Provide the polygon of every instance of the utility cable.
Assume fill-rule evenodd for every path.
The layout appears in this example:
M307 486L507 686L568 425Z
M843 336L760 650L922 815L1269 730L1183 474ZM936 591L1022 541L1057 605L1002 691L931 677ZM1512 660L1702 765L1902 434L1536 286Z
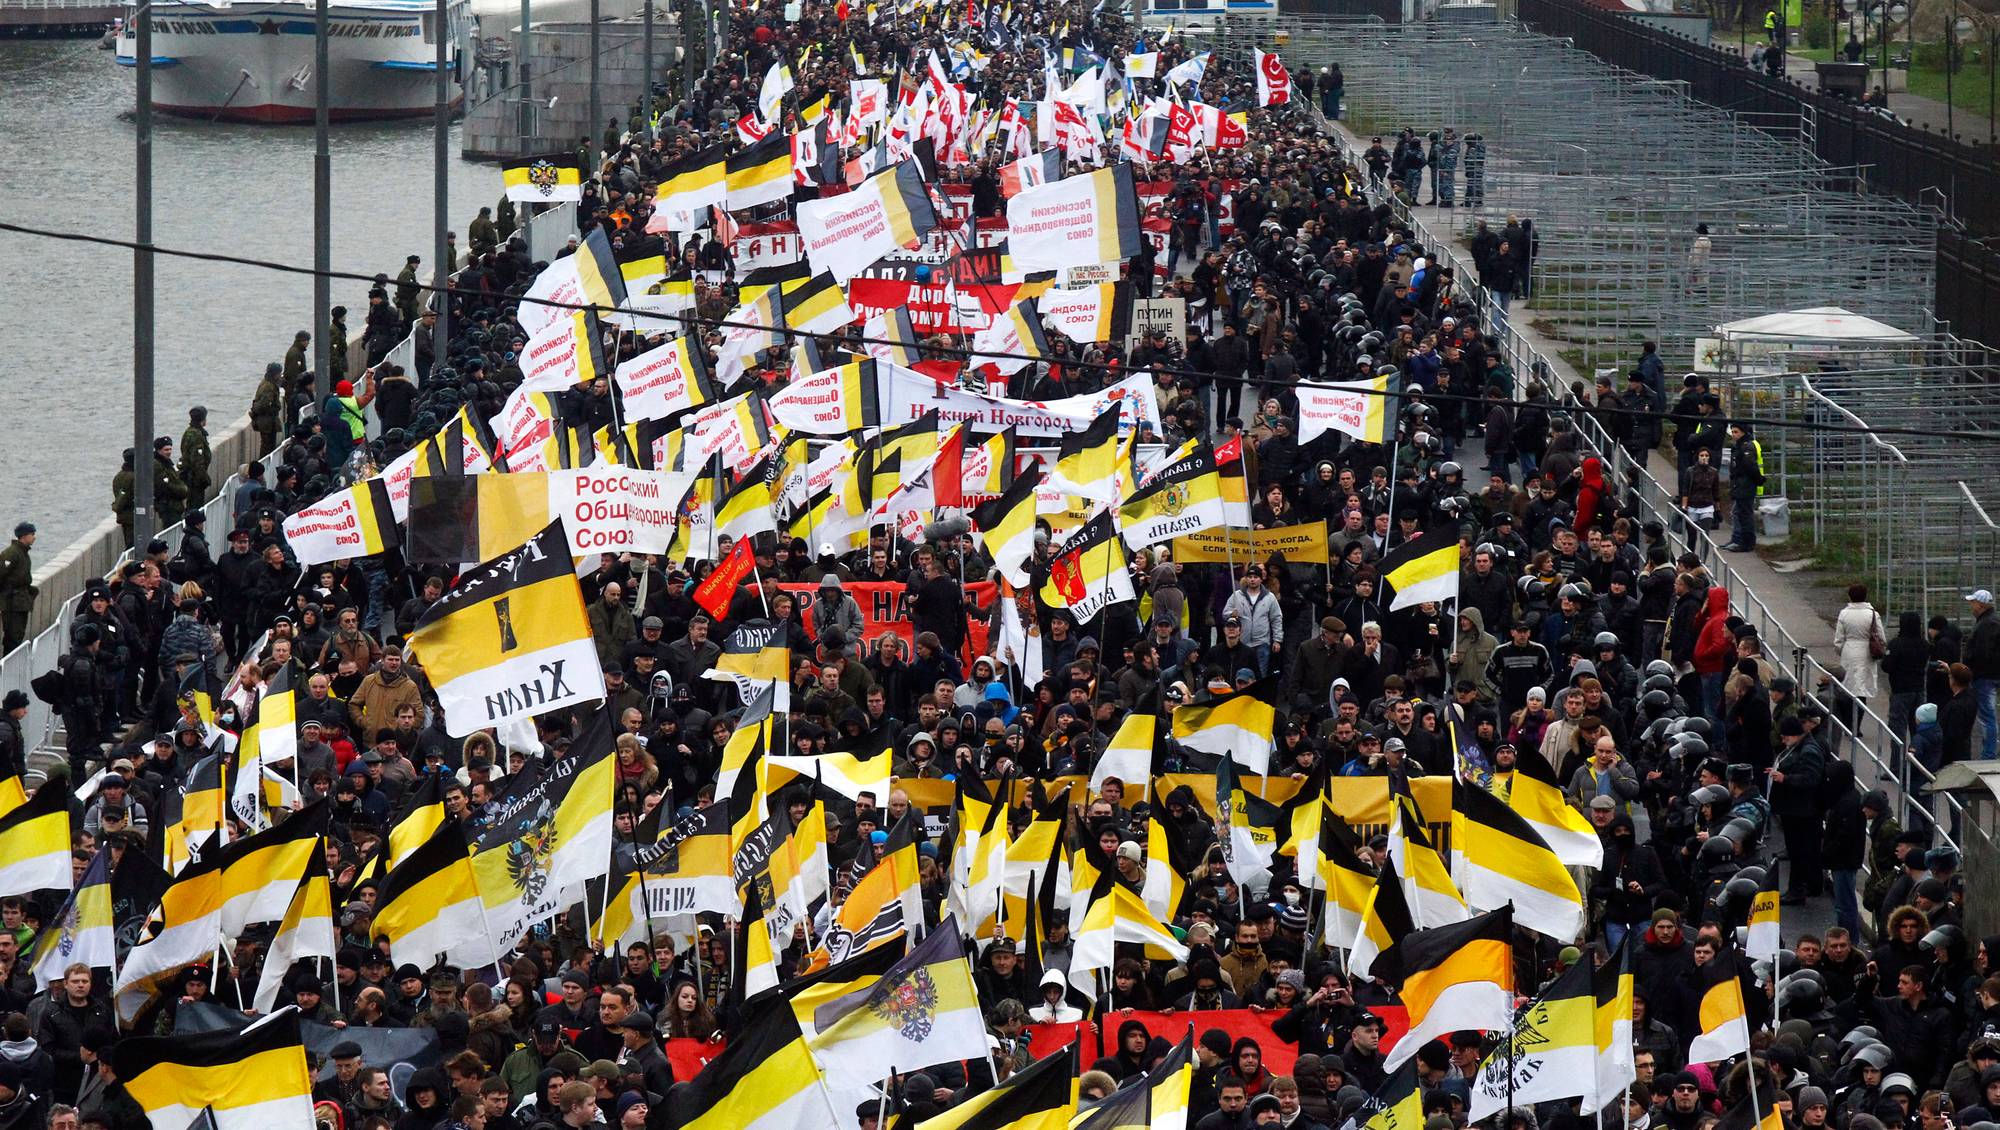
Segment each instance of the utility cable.
M526 296L498 296L485 292L418 282L420 291L457 296L478 302L525 303L573 311L592 310L602 314L620 313L648 319L677 321L684 326L718 330L745 329L792 339L806 337L858 343L908 347L914 343L842 333L825 334L683 313L667 313ZM337 270L318 271L312 267L215 252L141 244L133 240L79 232L58 230L0 220L0 230L28 236L110 247L197 261L249 267L273 272L376 284L379 275ZM1899 426L1859 426L1808 420L1719 413L1705 419L1763 429L1873 437L1904 436L2000 444L2000 432L1952 430ZM1200 382L1236 382L1248 387L1286 387L1252 376L1230 377L1185 368L1154 366L1137 369L1110 363L918 343L923 351L970 361L980 358L1018 360L1129 376L1138 371L1187 378ZM1495 403L1517 408L1531 406L1559 412L1587 412L1604 418L1621 416L1659 421L1668 413L1551 401L1546 403L1461 393L1426 392L1412 393L1393 387L1385 389L1351 388L1351 392L1397 400L1418 399L1432 404L1459 403L1491 407Z

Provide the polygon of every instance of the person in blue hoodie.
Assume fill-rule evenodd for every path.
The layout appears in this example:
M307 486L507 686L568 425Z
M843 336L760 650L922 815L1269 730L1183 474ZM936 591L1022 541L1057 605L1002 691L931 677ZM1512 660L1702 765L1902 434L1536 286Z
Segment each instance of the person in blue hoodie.
M1944 753L1944 736L1939 720L1939 709L1935 703L1922 703L1913 712L1914 725L1909 738L1911 755L1931 773L1935 774L1942 766ZM1941 798L1933 797L1930 803L1932 813L1945 803Z

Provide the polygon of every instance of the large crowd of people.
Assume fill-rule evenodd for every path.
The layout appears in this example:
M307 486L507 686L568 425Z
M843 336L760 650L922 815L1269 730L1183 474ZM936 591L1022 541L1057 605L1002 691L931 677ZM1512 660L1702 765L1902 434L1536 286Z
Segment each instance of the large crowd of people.
M1577 876L1589 913L1578 937L1517 936L1520 995L1634 938L1636 1082L1605 1116L1624 1126L1703 1130L1743 1097L1753 1068L1778 1095L1786 1130L1932 1130L2000 1121L2000 939L1967 936L1961 862L1928 807L1859 786L1832 723L1885 683L1885 706L1927 767L1994 753L2000 631L1990 592L1970 594L1971 630L1906 614L1887 632L1859 589L1840 618L1846 680L1802 688L1695 558L1629 511L1575 422L1598 411L1618 442L1650 450L1671 421L1690 513L1735 512L1737 545L1754 545L1755 436L1695 379L1673 401L1653 350L1640 350L1625 388L1562 389L1551 372L1517 373L1485 332L1472 286L1525 294L1532 230L1481 231L1471 247L1483 279L1459 279L1413 236L1384 193L1480 204L1484 139L1443 134L1349 145L1333 128L1344 80L1295 60L1295 102L1263 109L1244 67L1218 53L1189 94L1248 117L1247 144L1142 168L1140 180L1169 182L1170 252L1134 257L1130 278L1187 299L1186 339L1051 340L1054 357L1019 373L1018 395L1055 399L1152 371L1165 441L1240 442L1257 528L1326 523L1326 558L1183 563L1163 546L1129 556L1137 596L1081 623L1025 592L1017 601L1041 635L1041 670L1023 671L970 645L1003 611L960 582L990 577L992 559L964 532L914 544L879 531L857 551L760 537L757 577L717 619L690 595L716 564L609 555L580 580L620 737L618 827L709 803L740 702L731 684L703 678L736 623L765 615L788 623L794 703L786 731L800 753L889 744L898 780L1089 777L1119 725L1269 678L1280 688L1270 775L1321 788L1328 778L1457 775L1504 798L1524 759L1541 759L1603 841L1604 866ZM201 667L228 681L215 724L239 732L280 671L298 691L298 777L307 798L332 797L328 859L341 952L288 971L280 1002L335 1028L428 1028L440 1061L397 1082L353 1040L328 1049L314 1097L336 1130L579 1130L593 1123L666 1130L689 1120L663 1040L727 1041L735 1029L733 920L605 951L578 910L537 931L495 968L396 966L370 928L378 883L365 866L417 784L441 773L449 818L476 832L529 760L485 734L454 740L404 636L453 579L386 555L301 568L283 537L283 516L395 458L465 407L490 418L522 378L514 301L538 271L506 201L469 225L444 341L411 272L371 288L359 326L331 311L334 373L311 373L310 331L263 375L250 410L264 446L214 532L195 508L213 481L199 408L181 440L154 444L155 498L189 523L177 548L156 540L84 599L53 687L69 747L42 787L75 789L76 869L111 851L121 926L136 930L166 882L163 816L207 746L182 686ZM857 1122L918 1126L1027 1066L1033 1025L1089 1018L1103 1028L1078 1087L1086 1104L1141 1076L1168 1048L1121 1012L1184 1012L1198 1035L1190 1127L1343 1127L1383 1079L1385 986L1351 976L1318 922L1319 882L1281 854L1266 886L1238 886L1201 798L1110 778L1071 811L1066 835L1136 889L1156 822L1190 853L1173 928L1191 956L1162 963L1123 945L1107 993L1094 999L1069 985L1066 924L1053 920L1035 946L974 939L991 1060L904 1071ZM721 320L738 302L729 243L647 231L654 185L673 161L734 133L774 61L798 66L788 107L844 97L858 58L880 75L961 42L938 9L806 2L793 19L764 0L730 8L726 50L659 119L590 139L580 222L604 230L620 259L666 254L696 285L698 317ZM104 971L78 967L36 984L28 958L62 901L47 894L0 900L0 1130L145 1129L106 1056L119 1037ZM1784 924L1785 953L1750 976L1755 1063L1688 1061L1702 1026L1696 973L1745 923L1740 873L1770 865L1823 930ZM1102 5L1019 2L981 17L981 64L963 79L988 105L1042 97L1045 55L1071 50L1123 57L1140 32ZM1399 392L1389 444L1299 436L1295 384L1387 372ZM1402 543L1442 527L1458 531L1464 558L1457 605L1389 608L1377 565ZM168 1032L195 1006L250 1007L269 928L239 938L224 968L195 968L125 1031ZM912 798L898 789L826 807L834 905L843 899ZM1463 1124L1471 1078L1498 1035L1469 1032L1418 1052L1428 1130ZM1202 1021L1204 1011L1268 1013L1293 1066L1274 1075L1261 1048ZM909 640L864 618L849 589L867 581L907 587ZM1001 213L1000 158L988 152L938 175L968 186L977 216ZM1503 1111L1501 1129L1580 1126L1600 1113L1569 1100ZM10 646L34 528L23 524L0 564ZM938 922L951 879L930 834L920 843L926 918ZM1163 740L1153 774L1213 774L1216 758ZM789 348L757 355L744 382L775 390L792 372ZM590 710L539 717L542 743L560 757ZM1146 32L1161 75L1200 48ZM0 730L15 775L27 770L13 695ZM922 343L931 361L962 361L966 337L939 333ZM612 421L602 380L574 394L579 412ZM416 372L387 359L414 332ZM807 948L803 929L779 961L796 970ZM1362 866L1382 864L1385 838L1362 848ZM129 521L130 457L117 496Z

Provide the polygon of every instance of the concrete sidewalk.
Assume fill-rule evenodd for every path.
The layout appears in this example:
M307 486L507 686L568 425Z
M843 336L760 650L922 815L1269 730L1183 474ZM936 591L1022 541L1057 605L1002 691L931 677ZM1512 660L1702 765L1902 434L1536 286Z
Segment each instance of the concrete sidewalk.
M1888 93L1888 111L1896 118L1922 129L1944 134L1948 127L1966 144L1989 144L1995 137L1994 123L1984 109L1961 105L1950 107L1943 101L1892 88ZM1797 55L1787 57L1787 77L1810 90L1819 90L1819 78L1813 60ZM1983 64L1976 69L1968 62L1956 73L1970 83L1976 83L1986 78ZM1733 39L1718 37L1711 42L1713 46L1731 53L1742 54L1748 50ZM1882 72L1878 68L1870 70L1869 89L1880 84ZM1867 62L1879 63L1879 47L1871 42ZM1900 44L1892 48L1892 54L1902 54L1906 49Z

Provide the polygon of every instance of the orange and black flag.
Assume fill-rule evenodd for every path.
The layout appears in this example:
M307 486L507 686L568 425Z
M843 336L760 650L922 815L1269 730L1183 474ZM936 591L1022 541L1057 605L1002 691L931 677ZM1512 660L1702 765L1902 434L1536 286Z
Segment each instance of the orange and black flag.
M1514 1003L1512 938L1514 917L1507 907L1459 922L1413 932L1398 943L1402 980L1399 991L1410 1018L1410 1029L1385 1058L1384 1070L1396 1067L1430 1041L1462 1029L1497 1030L1511 1023Z
M1785 1130L1785 1123L1775 1104L1778 1089L1775 1085L1755 1088L1753 1095L1746 1097L1717 1122L1714 1130Z
M1697 1011L1698 1031L1689 1044L1688 1063L1718 1062L1749 1051L1751 1030L1742 988L1740 958L1733 946L1717 952L1711 960L1695 970L1695 983L1699 994Z

